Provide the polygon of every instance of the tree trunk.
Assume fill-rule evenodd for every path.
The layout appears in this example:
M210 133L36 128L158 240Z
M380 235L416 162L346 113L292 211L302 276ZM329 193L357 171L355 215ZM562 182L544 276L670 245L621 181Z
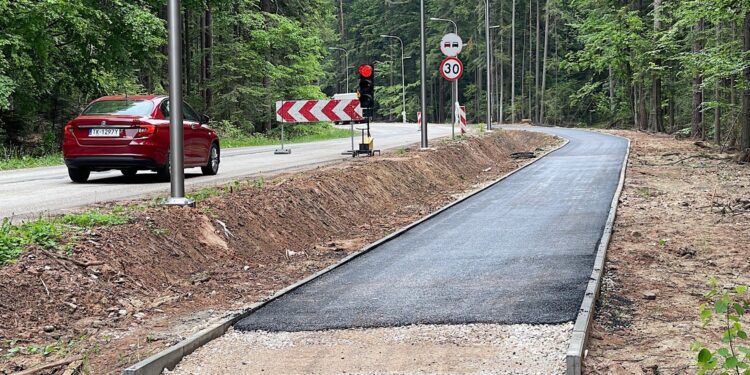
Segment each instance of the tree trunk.
M540 95L540 61L541 57L540 34L540 25L541 21L540 6L540 0L536 0L536 47L535 70L535 94L534 98L535 116L534 121L539 124L540 120L539 97Z
M549 7L549 2L546 2L545 6L544 37L544 54L543 59L540 92L539 119L539 124L542 125L544 124L544 120L545 104L544 99L546 87L547 60L548 54L549 28L550 30L549 17L550 10Z
M511 40L511 105L511 123L515 122L516 118L515 111L516 113L515 102L515 76L516 68L515 57L516 45L515 47L516 39L515 34L516 12L516 0L512 0L512 18L511 33L512 31Z
M638 84L638 115L639 119L638 122L640 126L640 130L648 130L648 114L646 102L645 87L645 83L643 79L644 78L640 78Z
M750 66L745 66L744 71L745 85L743 94L741 119L742 129L742 139L741 146L744 150L750 148ZM744 28L744 50L746 53L750 51L750 11L745 13Z
M272 111L270 100L266 104L268 108L269 115L264 122L264 130L267 132L271 130L273 123L273 118L270 114ZM271 82L270 77L266 74L264 74L262 80L262 84L264 88L264 91L270 99L270 90ZM271 0L260 0L260 7L261 12L268 13L270 12ZM264 14L264 28L268 31L268 25L269 21L267 16L268 15ZM270 60L270 57L268 51L266 51L266 61ZM427 117L427 113L423 114L425 120Z
M702 84L703 78L702 73L698 72L693 79L692 119L691 133L693 138L700 139L704 139L702 106L703 100ZM695 28L695 33L693 47L693 53L700 53L703 49L703 33L705 25L704 19L700 19Z
M212 105L212 90L210 86L211 74L213 60L212 57L212 50L213 36L212 29L213 25L212 18L212 13L210 8L206 8L203 15L202 36L203 57L202 66L203 97L204 105L204 111L209 113Z
M344 41L346 40L345 19L344 18L344 5L343 0L339 0L339 14L340 28L341 40Z
M661 104L662 100L661 75L660 71L658 70L661 64L661 60L659 56L657 56L654 62L655 67L652 71L652 104L653 118L651 129L657 132L664 132L663 115ZM654 35L658 35L660 28L660 20L661 0L654 0L653 4L654 10Z
M721 146L722 139L721 118L721 104L722 100L721 89L721 85L727 80L718 80L715 84L715 97L716 105L714 111L714 140L717 145ZM717 44L721 43L721 24L717 24L715 30L716 36L716 40Z
M191 60L192 40L190 32L190 22L191 14L189 9L185 9L184 13L183 22L183 31L184 35L183 39L184 43L183 50L184 62L184 74L185 92L188 96L192 93L191 78Z

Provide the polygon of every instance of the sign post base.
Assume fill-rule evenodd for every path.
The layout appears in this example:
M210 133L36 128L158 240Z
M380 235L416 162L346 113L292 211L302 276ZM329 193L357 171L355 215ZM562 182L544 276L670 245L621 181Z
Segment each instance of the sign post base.
M195 201L194 200L183 197L170 197L165 203L164 201L164 205L173 206L182 206L195 207L196 205Z

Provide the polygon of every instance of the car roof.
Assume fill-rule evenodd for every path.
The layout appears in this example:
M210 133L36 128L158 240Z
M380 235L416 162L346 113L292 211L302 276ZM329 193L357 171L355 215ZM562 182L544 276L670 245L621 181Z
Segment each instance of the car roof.
M168 96L160 95L114 95L110 96L101 97L95 100L96 101L122 100L141 100L156 101L160 99L166 98Z

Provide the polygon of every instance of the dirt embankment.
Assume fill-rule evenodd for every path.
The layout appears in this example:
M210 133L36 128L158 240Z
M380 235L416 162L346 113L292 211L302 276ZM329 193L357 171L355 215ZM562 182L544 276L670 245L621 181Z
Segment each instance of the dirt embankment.
M289 284L331 264L367 244L446 204L462 193L527 163L509 158L509 153L549 148L560 142L542 134L518 131L496 131L490 136L440 144L435 150L423 152L405 150L377 158L352 160L332 167L279 176L265 182L258 180L232 184L232 192L202 201L197 209L157 207L131 211L131 223L82 233L69 257L79 262L50 257L32 248L16 264L0 270L0 375L79 354L85 355L83 366L91 374L118 373L123 368L191 334L221 313L256 301ZM50 344L48 355L30 354L34 348Z
M585 361L585 372L591 374L694 374L696 353L691 350L691 343L699 341L715 349L720 343L719 330L704 329L698 317L700 304L706 302L702 295L708 291L707 280L715 275L720 285L730 286L750 283L750 166L735 163L732 155L722 154L718 149L695 146L692 141L677 141L670 137L631 132L617 132L633 140L630 161L609 251L602 291L592 332L588 356Z

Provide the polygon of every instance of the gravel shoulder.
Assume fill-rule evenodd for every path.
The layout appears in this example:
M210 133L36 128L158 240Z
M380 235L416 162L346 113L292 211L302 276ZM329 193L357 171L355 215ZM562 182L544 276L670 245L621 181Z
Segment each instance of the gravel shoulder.
M558 325L504 325L482 324L456 325L423 325L387 328L272 333L261 331L245 332L231 331L188 356L172 371L164 372L171 375L252 374L509 374L563 374L565 369L565 353L572 328L572 322Z

